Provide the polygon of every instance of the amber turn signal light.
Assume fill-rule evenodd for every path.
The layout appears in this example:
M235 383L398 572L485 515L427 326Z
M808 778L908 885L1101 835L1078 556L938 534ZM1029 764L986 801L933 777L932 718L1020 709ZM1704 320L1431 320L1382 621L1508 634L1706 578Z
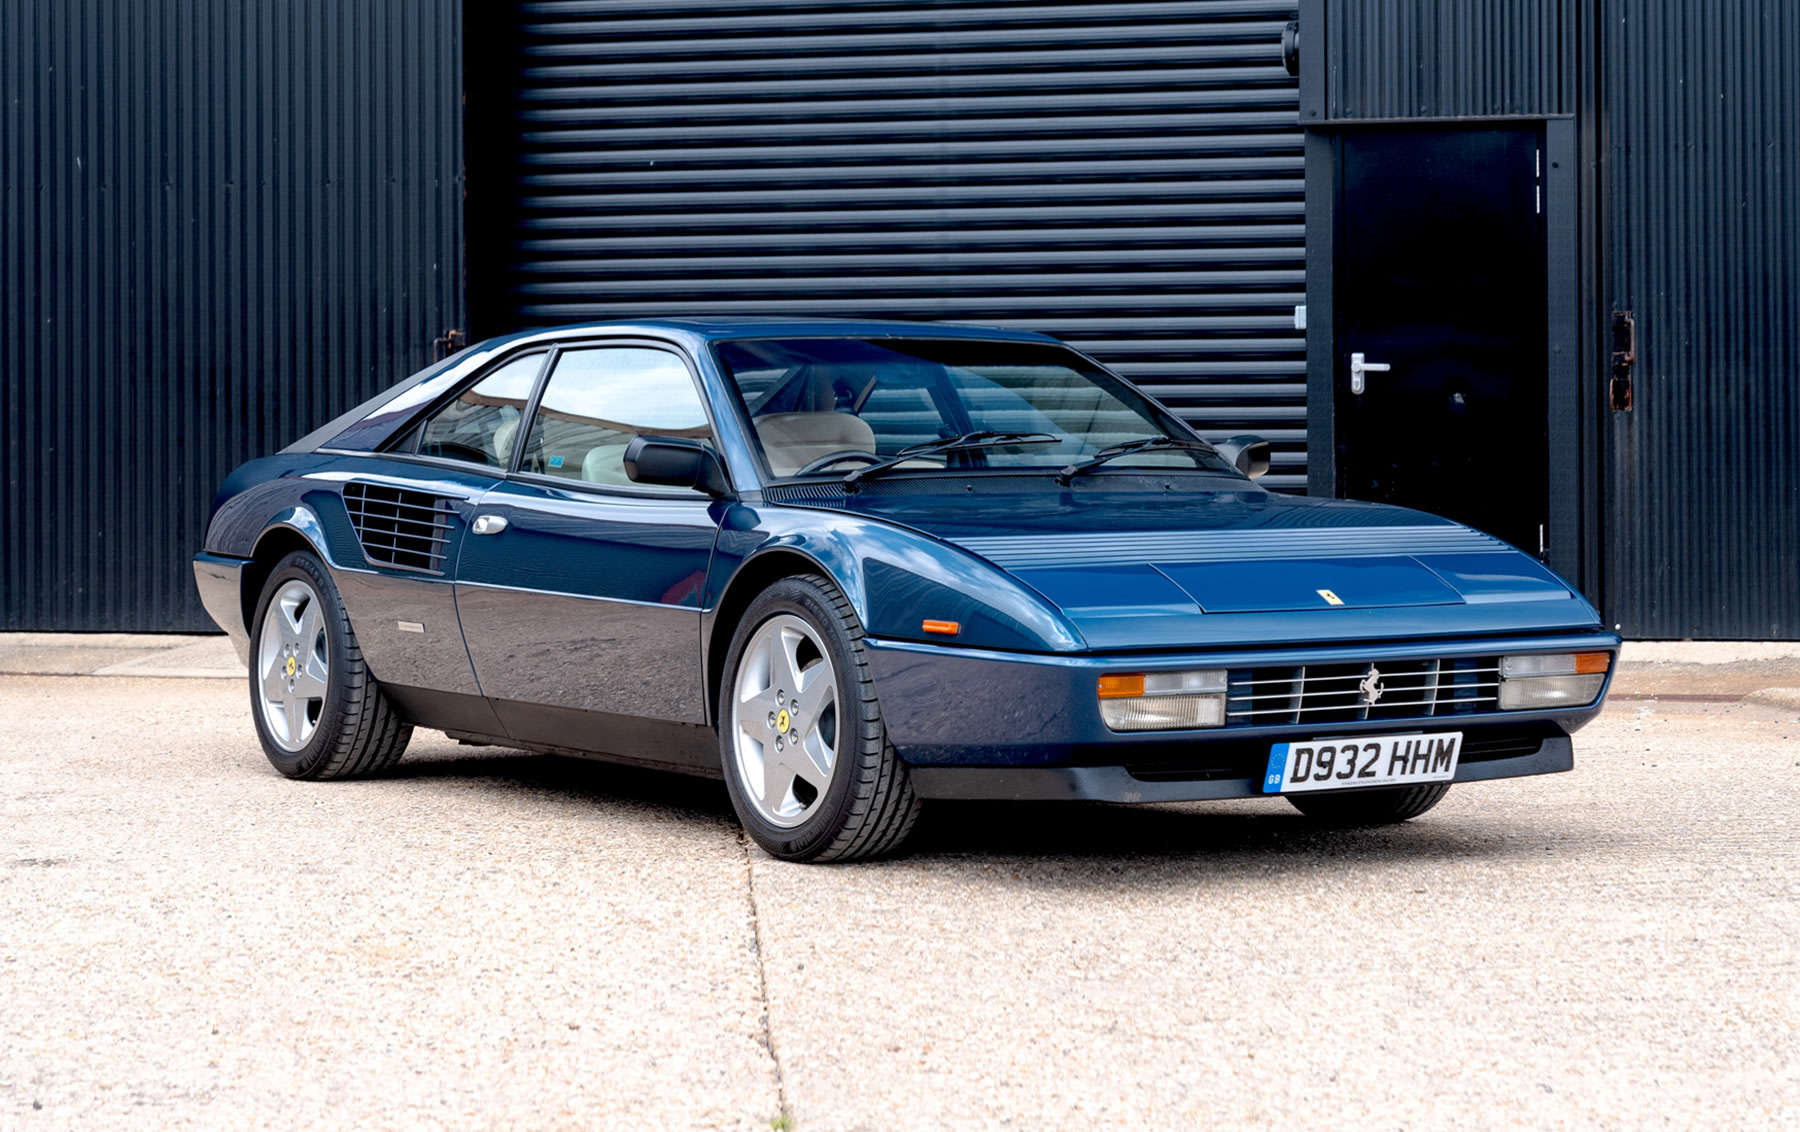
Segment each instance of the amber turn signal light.
M1103 675L1098 678L1098 698L1103 699L1113 699L1142 697L1145 692L1145 678L1143 674L1119 674L1115 675Z
M1598 674L1604 674L1609 670L1610 662L1610 654L1605 652L1576 653L1574 657L1575 663L1574 670L1577 675Z
M960 623L955 621L926 619L922 623L922 629L925 633L943 635L957 635L960 631Z

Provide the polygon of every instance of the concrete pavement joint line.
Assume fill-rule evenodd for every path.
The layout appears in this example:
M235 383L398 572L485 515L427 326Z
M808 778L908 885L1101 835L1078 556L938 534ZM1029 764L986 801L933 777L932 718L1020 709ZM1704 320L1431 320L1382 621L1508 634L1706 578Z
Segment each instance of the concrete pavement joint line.
M770 1001L759 910L755 889L753 861L746 834L740 828L737 837L744 858L747 901L750 913L761 1009L762 1034L761 1039L770 1057L777 1093L780 1127L791 1129L793 1118L786 1091L783 1070L773 1037Z
M1677 694L1653 692L1610 692L1607 701L1619 700L1624 701L1649 701L1660 700L1674 702L1732 704L1740 702L1748 697L1739 695L1727 694L1714 695L1708 694Z

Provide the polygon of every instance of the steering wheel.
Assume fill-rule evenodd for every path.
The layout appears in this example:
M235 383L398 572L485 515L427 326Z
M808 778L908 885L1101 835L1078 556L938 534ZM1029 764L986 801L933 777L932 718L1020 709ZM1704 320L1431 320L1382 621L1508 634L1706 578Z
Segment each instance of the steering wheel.
M834 464L849 460L856 460L868 465L882 462L884 458L867 450L841 450L824 455L807 463L792 474L796 476L801 476L824 470Z

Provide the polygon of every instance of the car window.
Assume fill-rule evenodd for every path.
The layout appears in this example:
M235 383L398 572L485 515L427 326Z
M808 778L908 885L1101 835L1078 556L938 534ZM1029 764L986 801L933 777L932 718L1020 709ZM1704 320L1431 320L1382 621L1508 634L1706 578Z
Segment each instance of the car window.
M631 484L622 464L629 441L642 434L710 440L713 434L688 368L678 356L665 350L636 347L604 347L563 351L559 356L531 425L521 470L568 480L603 485Z
M1143 415L1108 389L1061 365L972 364L946 367L946 377L978 427L1002 431L1041 432L1080 437L1091 449L1143 437L1146 431ZM1193 466L1190 457L1167 453L1147 453L1133 459L1138 462ZM1038 453L1039 458L1051 458L1049 453Z
M514 359L500 366L450 402L425 423L417 453L504 469L508 466L526 406L546 356L540 353Z
M1032 443L993 445L957 453L919 455L898 466L898 471L931 471L948 467L1055 471L1118 444L1165 439L1192 441L1192 434L1176 428L1138 391L1064 347L1031 342L898 338L754 339L726 341L715 347L716 356L740 391L770 471L778 477L817 474L842 475L856 463L832 459L856 452L887 459L912 446L981 431L1034 434ZM1110 466L1225 471L1228 466L1209 450L1155 446L1119 456Z

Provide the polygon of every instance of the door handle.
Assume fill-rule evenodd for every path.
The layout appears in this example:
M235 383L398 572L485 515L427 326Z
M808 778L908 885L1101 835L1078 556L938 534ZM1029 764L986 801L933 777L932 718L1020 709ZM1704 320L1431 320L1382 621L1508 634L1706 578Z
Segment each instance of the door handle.
M476 517L471 524L471 530L473 534L480 535L498 534L506 529L508 525L508 520L501 516L484 514Z
M1353 395L1362 395L1366 388L1366 374L1370 372L1388 372L1391 368L1390 364L1366 362L1364 353L1351 353L1350 376L1350 390Z

